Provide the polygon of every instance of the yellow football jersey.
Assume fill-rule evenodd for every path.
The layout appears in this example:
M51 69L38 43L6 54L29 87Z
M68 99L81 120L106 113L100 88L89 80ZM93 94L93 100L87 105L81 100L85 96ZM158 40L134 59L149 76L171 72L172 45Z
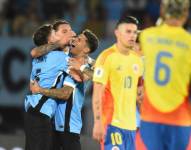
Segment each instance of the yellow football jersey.
M143 31L140 37L141 48L145 56L145 94L142 106L142 120L176 125L191 125L191 109L189 101L189 89L191 78L191 35L182 28L180 27L174 27L163 24L163 25L156 27L149 28Z
M103 98L103 118L104 124L111 124L114 126L124 129L135 130L136 128L136 104L137 86L139 77L142 76L143 70L143 66L141 58L139 55L132 51L128 55L124 55L118 52L116 45L112 46L101 53L96 61L95 69L94 74L93 81L104 84L106 87L105 92Z

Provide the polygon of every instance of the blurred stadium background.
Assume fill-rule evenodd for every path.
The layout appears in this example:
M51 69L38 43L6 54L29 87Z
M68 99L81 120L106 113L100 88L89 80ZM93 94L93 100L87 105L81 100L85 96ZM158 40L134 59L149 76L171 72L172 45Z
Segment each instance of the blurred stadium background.
M28 90L29 77L31 66L31 58L29 54L31 48L34 47L31 37L35 29L44 23L51 22L56 19L64 19L70 22L75 32L80 33L83 29L88 28L95 32L100 39L100 48L92 55L95 59L99 52L114 42L113 30L116 22L120 16L125 14L132 15L138 18L140 22L140 30L154 25L159 15L160 0L0 0L0 150L6 149L7 150L15 150L24 149L23 113L23 103L24 97ZM93 119L91 105L91 95L87 95L85 106L83 111L84 117L84 125L82 133L82 150L86 150L90 149L94 150L98 149L98 144L91 139L92 119ZM185 28L191 32L191 14Z

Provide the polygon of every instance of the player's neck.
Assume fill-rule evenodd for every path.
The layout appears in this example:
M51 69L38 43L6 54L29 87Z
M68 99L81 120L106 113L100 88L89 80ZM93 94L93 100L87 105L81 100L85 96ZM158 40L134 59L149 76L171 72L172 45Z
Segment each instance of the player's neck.
M183 26L184 23L180 20L175 19L171 18L173 19L169 19L165 20L165 23L170 26L179 27Z
M64 54L65 53L69 53L69 49L71 49L67 46L66 45L63 49Z
M120 53L124 55L129 55L130 50L133 50L130 48L124 47L122 44L118 43L116 43L117 48Z
M84 58L84 61L87 57L87 55L77 55L73 56L73 57L78 60L83 60Z

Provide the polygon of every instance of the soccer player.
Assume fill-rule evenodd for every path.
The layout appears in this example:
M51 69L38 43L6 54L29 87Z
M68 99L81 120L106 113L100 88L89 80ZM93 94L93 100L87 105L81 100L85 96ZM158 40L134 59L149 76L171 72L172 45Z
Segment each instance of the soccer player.
M40 93L46 96L59 99L60 100L66 100L64 101L57 101L58 105L55 116L55 130L56 130L55 134L56 136L54 144L54 149L56 150L60 149L65 150L79 150L81 149L80 140L80 133L82 126L81 110L84 102L84 98L85 94L86 84L85 82L81 82L67 81L64 80L64 86L67 85L73 87L73 91L69 93L69 99L65 99L65 97L63 97L64 93L65 93L69 92L62 88L56 89L47 89L40 87L35 81L35 84L31 86L31 89L33 93ZM97 37L90 31L89 30L85 30L84 32L77 37L76 37L72 43L72 48L70 49L70 53L71 53L73 58L77 59L79 62L83 61L85 65L85 63L87 56L88 53L92 53L93 52L97 49L98 43Z
M56 49L60 49L61 46L63 46L65 47L65 51L68 51L70 47L71 37L70 33L72 32L73 36L77 35L76 34L72 29L71 27L67 28L65 28L63 27L70 24L67 21L63 20L57 20L53 22L52 27L53 25L53 30L54 34L52 34L53 39L52 42L48 43L46 43L44 42L43 44L36 47L31 50L31 54L32 58L37 58L46 54L51 51ZM92 58L88 57L88 63L93 66L95 62ZM59 42L62 39L64 45L60 45Z
M153 27L146 29L142 32L140 37L141 49L143 50L145 57L145 91L144 98L141 109L141 123L140 132L137 137L136 142L136 146L137 150L191 150L191 104L189 100L189 91L191 79L191 35L182 28L187 19L189 12L189 0L161 0L161 14L164 22L159 26Z
M72 29L70 25L67 21L63 20L58 20L54 22L53 21L52 28L53 28L52 32L52 38L53 38L51 42L47 43L44 40L43 44L36 47L31 50L31 54L32 58L37 58L46 54L51 51L56 49L60 49L60 47L64 47L66 52L68 50L67 45L68 47L70 40L71 42L71 38L75 36L76 34ZM61 44L59 43L62 40L63 45L59 45Z
M64 20L58 20L54 22L52 26L53 26L53 32L52 36L53 38L52 42L48 43L45 43L44 41L43 45L38 46L34 48L31 50L31 54L32 58L37 58L42 56L53 50L57 49L57 50L62 48L59 47L64 47L64 50L67 55L69 53L71 38L71 32L74 37L76 35L70 26L69 23ZM91 68L86 66L88 65L83 65L78 62L74 61L76 60L71 58L69 59L69 63L73 64L73 69L79 69L81 66L81 71L83 71L83 73L90 77L92 76L94 63L95 63L94 59L93 59L87 55L87 62L91 67ZM71 73L76 80L81 80L77 78L76 78L75 74L72 74L73 70L72 72L71 70L70 75ZM61 40L64 45L60 45L59 42Z
M26 96L25 101L25 108L26 112L25 117L25 122L26 144L26 150L40 150L44 149L48 150L52 149L52 124L51 119L55 113L56 105L57 105L54 99L46 97L41 94L31 94ZM67 72L67 61L68 55L67 55L61 51L53 51L41 57L33 60L32 65L31 80L36 80L42 87L47 88L53 88L62 87L61 81L63 77L62 74ZM43 44L53 42L52 35L52 25L43 25L34 33L33 40L36 45L39 46ZM70 31L68 38L72 38L74 36L74 32ZM65 39L60 40L60 45L65 45ZM68 23L63 26L67 29L71 28ZM64 96L67 96L66 93L63 93ZM67 90L70 87L66 87Z
M115 30L115 34L117 41L114 45L103 51L98 57L96 61L94 74L93 81L94 81L93 98L94 125L93 130L93 138L101 143L101 149L104 150L118 149L123 150L134 150L135 147L134 142L136 130L136 102L138 81L142 75L143 70L143 66L142 61L139 55L135 52L133 50L136 41L138 29L138 21L136 18L129 16L123 16L118 22Z

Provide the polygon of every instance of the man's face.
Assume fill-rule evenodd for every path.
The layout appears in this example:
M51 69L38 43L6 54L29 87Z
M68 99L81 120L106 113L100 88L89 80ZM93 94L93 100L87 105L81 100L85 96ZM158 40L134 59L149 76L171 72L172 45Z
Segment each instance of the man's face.
M54 41L58 41L60 45L67 45L72 38L76 35L75 32L74 32L69 24L63 24L59 25L57 30L52 32L56 32L52 34L54 34L54 39L57 39Z
M130 23L123 23L119 25L115 32L117 39L117 41L121 43L124 47L129 48L135 47L134 46L136 42L138 30L137 27L137 25Z
M59 37L58 39L57 36L55 34L55 30L52 29L48 37L48 43L54 43L58 41L59 41Z
M70 51L71 53L72 54L76 56L85 54L87 51L88 48L89 50L87 43L87 39L85 35L83 34L78 35L80 36L75 37L72 43L72 47Z

